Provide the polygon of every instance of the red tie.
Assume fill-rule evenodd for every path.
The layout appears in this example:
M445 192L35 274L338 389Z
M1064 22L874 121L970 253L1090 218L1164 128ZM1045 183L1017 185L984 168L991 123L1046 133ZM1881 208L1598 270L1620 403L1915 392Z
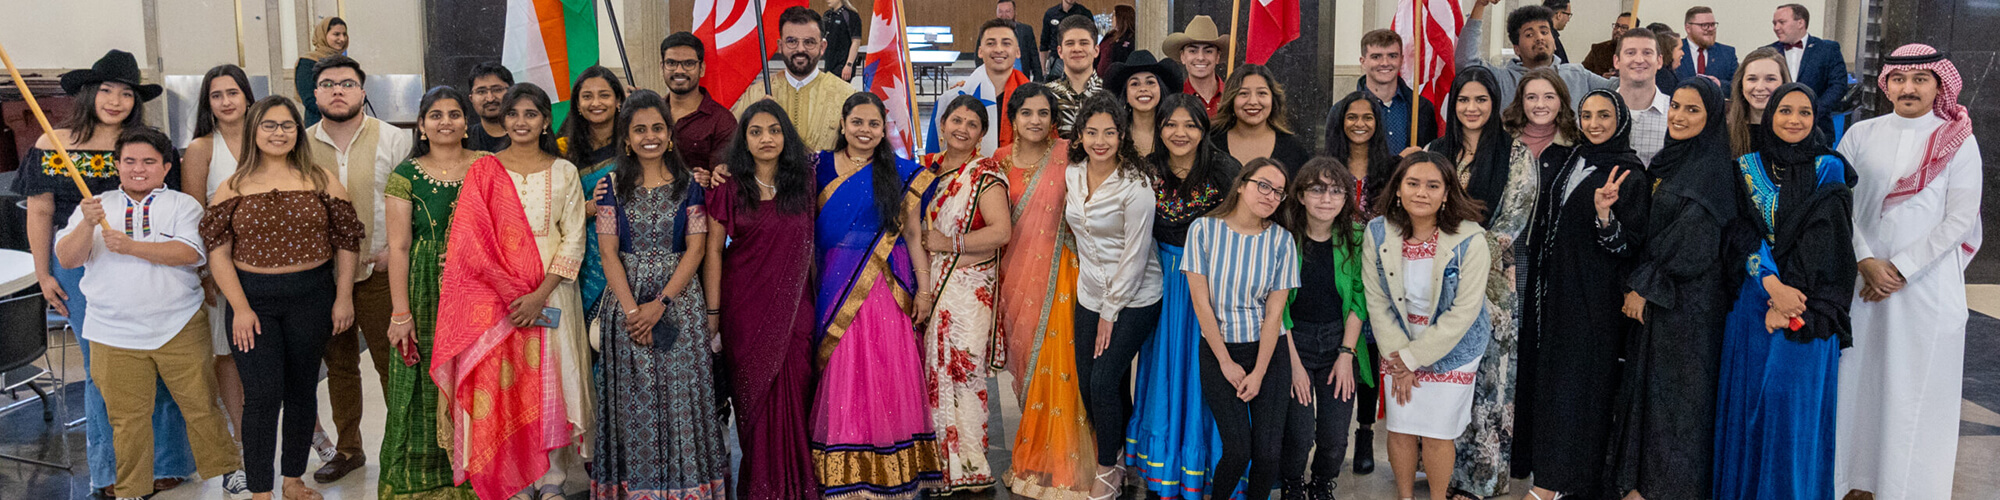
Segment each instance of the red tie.
M1706 74L1706 49L1702 48L1697 50L1697 56L1696 60L1697 64L1697 74Z

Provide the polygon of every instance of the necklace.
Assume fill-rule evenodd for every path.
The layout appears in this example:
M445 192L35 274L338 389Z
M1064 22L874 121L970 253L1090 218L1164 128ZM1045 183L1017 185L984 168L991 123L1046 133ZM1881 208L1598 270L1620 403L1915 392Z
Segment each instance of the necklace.
M1025 166L1039 167L1048 160L1053 151L1053 147L1043 150L1040 156L1035 161L1026 163L1019 161L1021 149L1016 149L1015 160L1016 166Z
M777 191L777 187L774 185L766 183L760 178L758 178L753 175L752 177L755 182L763 188L768 189L774 192Z

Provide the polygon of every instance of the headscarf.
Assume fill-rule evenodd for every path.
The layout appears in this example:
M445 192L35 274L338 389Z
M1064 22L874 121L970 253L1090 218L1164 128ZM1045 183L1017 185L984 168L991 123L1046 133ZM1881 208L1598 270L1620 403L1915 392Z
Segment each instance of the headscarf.
M1801 83L1794 82L1785 84L1774 91L1763 112L1762 121L1767 127L1761 132L1764 136L1758 151L1764 163L1768 166L1786 170L1785 178L1773 180L1788 181L1794 178L1810 181L1816 178L1813 171L1819 156L1839 155L1828 146L1824 136L1817 127L1808 128L1808 136L1797 142L1787 142L1777 134L1774 120L1783 98L1794 92L1803 92L1810 103L1817 96L1811 88Z
M1644 168L1630 142L1632 118L1623 98L1617 91L1606 89L1598 89L1587 94L1579 102L1579 113L1581 113L1581 104L1588 101L1592 96L1603 96L1609 99L1616 114L1617 124L1612 136L1602 143L1592 143L1586 136L1576 147L1571 158L1584 158L1588 165L1601 167L1618 166L1629 168Z
M333 15L320 20L314 24L313 34L311 40L312 50L301 57L309 60L316 61L342 53L343 50L333 48L329 38L329 32L334 22L342 19ZM344 20L341 25L345 25Z
M1899 48L1886 58L1878 82L1878 88L1886 88L1889 77L1899 71L1929 70L1938 78L1939 92L1932 106L1933 112L1946 123L1931 134L1922 163L1916 171L1898 180L1883 202L1883 211L1919 193L1932 181L1939 177L1972 132L1967 108L1956 102L1963 87L1961 76L1945 54L1926 44L1909 44Z
M1431 144L1430 150L1444 155L1455 163L1461 155L1466 132L1457 112L1457 99L1466 85L1475 82L1481 84L1488 92L1492 106L1485 124L1480 131L1480 138L1472 160L1460 169L1470 173L1466 178L1466 188L1469 195L1482 202L1489 219L1501 211L1501 203L1510 175L1509 142L1512 138L1506 131L1499 115L1502 106L1499 102L1500 88L1495 76L1485 67L1475 66L1460 71L1453 83L1447 106L1447 125L1444 135Z
M1693 138L1682 140L1668 136L1663 146L1648 168L1648 173L1658 180L1657 190L1669 192L1693 201L1724 220L1734 218L1737 207L1734 164L1726 124L1726 104L1719 86L1705 78L1692 78L1674 90L1693 89L1699 94L1706 117L1702 131Z

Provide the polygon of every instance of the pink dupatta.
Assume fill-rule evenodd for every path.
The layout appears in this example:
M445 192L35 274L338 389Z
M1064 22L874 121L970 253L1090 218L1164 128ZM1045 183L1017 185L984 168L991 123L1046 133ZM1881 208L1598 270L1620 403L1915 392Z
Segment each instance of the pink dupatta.
M543 327L516 328L506 320L511 301L534 290L546 276L533 234L510 177L495 155L476 160L467 173L454 211L443 272L431 375L443 394L455 436L452 454L455 483L470 482L480 498L503 498L520 490L544 474L549 466L547 452L568 444L570 425L565 417L556 355Z
M1042 165L1014 165L1010 146L996 151L993 157L984 160L1008 180L1010 208L1012 212L1012 233L1009 243L1002 253L996 307L998 325L995 337L1004 340L1006 351L1012 354L1005 359L1005 368L1014 374L1017 392L1025 399L1029 368L1047 311L1055 288L1051 286L1059 266L1060 240L1067 237L1063 219L1065 187L1062 162L1045 159ZM1052 158L1068 150L1064 140L1057 139L1050 150Z

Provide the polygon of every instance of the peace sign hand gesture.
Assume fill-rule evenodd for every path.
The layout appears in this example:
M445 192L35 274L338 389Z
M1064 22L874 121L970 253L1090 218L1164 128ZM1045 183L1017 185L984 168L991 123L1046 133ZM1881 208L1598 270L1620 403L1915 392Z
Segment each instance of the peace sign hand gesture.
M1601 221L1611 221L1611 206L1619 201L1620 195L1619 191L1620 187L1630 174L1630 170L1621 171L1620 167L1613 167L1604 184L1594 192L1594 205L1597 217Z

